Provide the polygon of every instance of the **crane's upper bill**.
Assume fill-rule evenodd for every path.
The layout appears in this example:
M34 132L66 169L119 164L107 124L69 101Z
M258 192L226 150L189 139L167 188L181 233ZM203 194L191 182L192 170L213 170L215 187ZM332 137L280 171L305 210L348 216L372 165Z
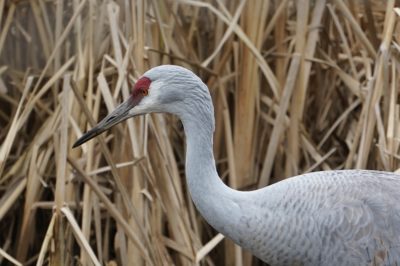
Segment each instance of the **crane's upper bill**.
M134 116L129 111L134 107L138 105L143 98L148 95L148 91L151 83L150 79L146 77L141 77L136 83L129 98L124 102L118 106L115 110L108 115L102 120L94 127L83 135L74 143L73 148L74 148L97 136L108 129L132 116Z
M97 136L108 129L117 124L125 120L130 117L129 110L134 107L137 103L134 102L131 97L121 104L112 112L108 115L102 120L94 127L83 135L74 143L73 148L74 148Z

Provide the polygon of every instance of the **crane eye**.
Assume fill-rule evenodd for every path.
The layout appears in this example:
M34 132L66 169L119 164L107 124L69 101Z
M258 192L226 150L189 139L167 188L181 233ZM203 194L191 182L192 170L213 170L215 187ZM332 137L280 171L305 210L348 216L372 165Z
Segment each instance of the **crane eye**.
M141 92L143 96L147 96L148 94L148 89L144 88L141 90Z

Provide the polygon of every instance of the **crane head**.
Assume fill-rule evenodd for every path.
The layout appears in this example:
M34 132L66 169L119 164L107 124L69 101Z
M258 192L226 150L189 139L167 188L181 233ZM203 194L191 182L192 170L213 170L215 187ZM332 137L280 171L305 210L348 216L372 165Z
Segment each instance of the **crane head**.
M74 148L93 138L115 125L131 117L148 113L159 112L166 112L179 115L185 109L184 104L186 96L191 94L191 89L198 87L207 89L200 89L206 97L210 97L207 87L201 81L193 72L182 67L171 65L162 65L149 70L140 77L135 84L128 99L122 103L95 126L90 130L81 136L73 145ZM205 86L198 86L200 84Z

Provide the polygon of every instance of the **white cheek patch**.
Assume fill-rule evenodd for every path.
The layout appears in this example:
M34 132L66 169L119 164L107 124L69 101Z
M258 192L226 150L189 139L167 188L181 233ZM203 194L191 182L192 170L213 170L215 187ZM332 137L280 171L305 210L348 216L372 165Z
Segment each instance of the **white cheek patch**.
M155 81L151 83L151 84L148 91L149 92L147 96L146 96L142 99L141 104L146 105L153 106L157 104L158 103L161 96L161 89L163 86L164 85L162 81Z

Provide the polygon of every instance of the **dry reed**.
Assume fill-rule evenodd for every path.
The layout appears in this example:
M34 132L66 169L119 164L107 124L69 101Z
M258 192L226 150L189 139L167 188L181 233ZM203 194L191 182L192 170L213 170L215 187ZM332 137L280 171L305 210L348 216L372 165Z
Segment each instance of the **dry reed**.
M216 114L215 151L218 169L223 180L231 186L242 190L255 189L291 176L311 171L350 168L364 168L394 171L399 168L399 136L400 2L395 0L357 1L336 0L232 1L156 1L49 0L13 1L0 0L0 264L13 265L101 265L258 265L262 264L216 232L199 216L187 192L184 175L184 137L181 125L174 116L157 114L131 119L73 151L70 145L85 131L128 96L133 83L148 68L162 64L178 64L192 69L208 84L214 100Z

